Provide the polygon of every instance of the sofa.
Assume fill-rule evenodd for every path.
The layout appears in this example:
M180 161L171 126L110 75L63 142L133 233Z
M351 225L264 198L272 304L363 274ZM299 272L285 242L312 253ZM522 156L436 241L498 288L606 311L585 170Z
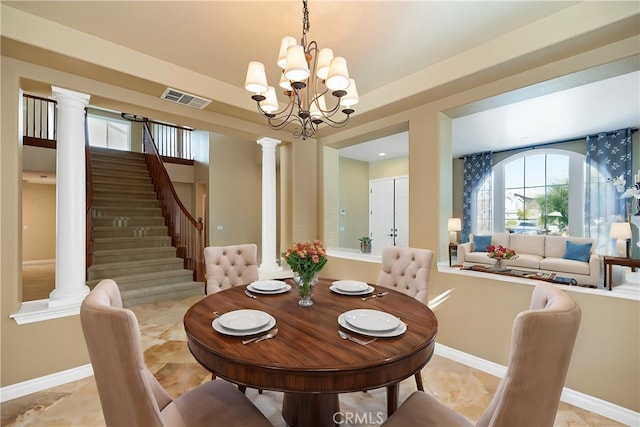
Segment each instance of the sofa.
M507 268L535 272L554 273L558 276L575 279L578 284L598 287L600 278L600 258L595 252L595 244L593 239L576 237L560 236L511 234L505 232L482 236L470 236L470 242L459 244L457 250L458 263L466 267L474 265L483 265L490 266L494 263L494 259L489 258L485 247L479 247L489 243L494 246L502 245L504 247L515 250L517 258L507 260ZM474 249L474 240L477 245Z

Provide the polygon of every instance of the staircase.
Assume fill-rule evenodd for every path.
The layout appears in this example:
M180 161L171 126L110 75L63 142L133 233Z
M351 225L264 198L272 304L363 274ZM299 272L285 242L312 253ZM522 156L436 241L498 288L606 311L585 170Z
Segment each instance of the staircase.
M119 285L124 305L130 306L197 295L204 295L204 283L193 282L193 271L184 269L183 259L176 256L176 248L171 245L171 240L146 164L144 154L96 147L91 147L91 158L93 182L92 229L94 240L93 263L88 269L88 285L91 289L103 278L113 279Z

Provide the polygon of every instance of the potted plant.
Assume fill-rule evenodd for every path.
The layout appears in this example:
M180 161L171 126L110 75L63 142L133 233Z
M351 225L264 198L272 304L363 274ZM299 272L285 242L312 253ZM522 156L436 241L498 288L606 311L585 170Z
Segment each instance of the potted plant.
M362 236L364 237L359 238L360 244L360 249L361 253L371 253L371 244L372 240L371 237L367 236Z

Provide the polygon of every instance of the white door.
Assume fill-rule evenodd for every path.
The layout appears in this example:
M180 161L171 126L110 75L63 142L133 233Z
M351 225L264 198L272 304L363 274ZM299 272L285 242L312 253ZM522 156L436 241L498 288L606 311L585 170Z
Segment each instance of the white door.
M369 226L372 239L372 254L381 254L382 248L389 246L393 246L393 222L394 210L393 206L394 192L394 185L393 180L376 180L370 182L370 192L369 201L370 219Z
M381 254L382 248L389 246L408 246L408 178L370 180L370 196L369 200L370 212L370 235L372 239L372 254Z

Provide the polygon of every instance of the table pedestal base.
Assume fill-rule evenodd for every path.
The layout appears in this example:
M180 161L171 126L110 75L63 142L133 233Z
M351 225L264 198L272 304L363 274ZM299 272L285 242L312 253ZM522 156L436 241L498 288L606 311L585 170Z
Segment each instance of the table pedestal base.
M288 426L330 427L335 427L341 419L339 405L338 394L320 394L298 393L284 393L282 414Z

